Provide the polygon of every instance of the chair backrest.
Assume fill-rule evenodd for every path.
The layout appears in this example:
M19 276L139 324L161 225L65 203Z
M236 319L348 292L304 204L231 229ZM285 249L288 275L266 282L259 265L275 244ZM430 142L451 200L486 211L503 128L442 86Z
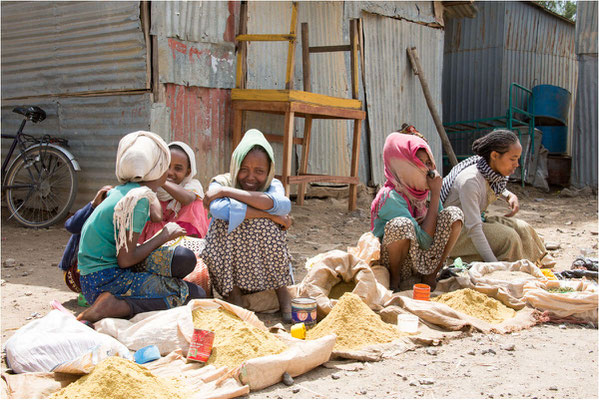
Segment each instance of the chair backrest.
M246 28L247 3L242 2L240 34L235 38L240 45L237 55L236 82L236 88L245 89L246 85L245 79L247 67L247 42L253 41L288 42L288 51L286 69L285 88L289 90L293 89L293 81L295 58L295 47L297 39L296 31L297 21L297 2L292 2L292 13L289 34L246 34Z
M301 23L302 55L302 66L304 91L311 92L311 73L310 54L315 53L325 53L345 51L350 51L350 57L352 99L358 99L359 94L358 89L359 80L358 77L358 51L360 48L358 41L359 37L358 32L358 20L352 19L350 22L350 44L342 45L316 46L310 46L309 41L309 36L308 23Z

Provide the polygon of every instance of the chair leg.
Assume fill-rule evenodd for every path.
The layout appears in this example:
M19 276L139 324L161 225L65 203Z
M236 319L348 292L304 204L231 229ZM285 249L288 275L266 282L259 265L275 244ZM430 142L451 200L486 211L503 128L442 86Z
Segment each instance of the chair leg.
M303 142L302 145L302 156L300 164L299 175L304 175L307 173L308 159L310 146L310 142L312 121L312 117L306 115L305 121ZM300 183L298 186L298 190L297 205L303 205L305 195L306 187L306 183Z
M361 137L361 124L362 120L354 120L353 135L352 151L351 170L351 177L358 178L359 157ZM349 191L348 207L349 211L355 210L357 206L357 184L350 184Z
M232 147L231 151L234 151L241 139L242 132L243 110L235 109L233 113L233 130Z
M284 131L283 152L282 179L282 183L285 190L285 195L289 197L290 190L289 177L291 174L291 160L293 144L294 122L294 115L295 113L291 111L287 111L285 114L285 124Z

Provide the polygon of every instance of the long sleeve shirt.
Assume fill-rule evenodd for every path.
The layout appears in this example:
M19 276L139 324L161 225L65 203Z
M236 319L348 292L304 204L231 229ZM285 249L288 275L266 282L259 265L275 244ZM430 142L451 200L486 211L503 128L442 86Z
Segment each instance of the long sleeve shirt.
M224 220L229 222L228 231L230 233L245 220L247 205L233 198L224 197L213 200L210 205L210 212L213 218ZM269 188L264 192L273 202L273 207L264 211L272 215L287 215L291 210L291 203L288 197L285 196L285 192L282 184L278 179L273 179ZM218 186L223 186L216 182L212 182L209 187Z
M72 234L64 251L63 256L58 266L62 270L68 270L76 259L78 251L80 238L82 229L85 222L95 209L94 208L91 202L79 210L65 222L65 229Z
M497 195L493 191L485 178L478 170L475 164L463 170L458 176L457 176L444 204L446 206L456 206L462 209L464 216L464 223L463 234L467 234L472 241L475 247L485 262L493 262L497 260L484 234L481 214L486 211L488 206L497 199ZM506 189L501 195L505 198L509 197L510 192Z

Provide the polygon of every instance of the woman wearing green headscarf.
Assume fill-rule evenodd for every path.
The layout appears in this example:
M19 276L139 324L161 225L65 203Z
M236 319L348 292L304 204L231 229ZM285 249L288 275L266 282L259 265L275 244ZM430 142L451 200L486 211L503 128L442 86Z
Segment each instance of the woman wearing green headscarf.
M291 308L287 285L291 283L290 266L290 258L287 244L286 229L292 224L288 215L291 209L290 200L286 197L282 183L274 177L275 170L273 149L261 132L255 129L248 130L231 156L230 172L214 177L204 198L204 206L210 210L212 220L206 238L206 247L202 252L201 257L207 266L214 289L230 303L241 305L241 295L275 288L279 301L284 322L291 322Z

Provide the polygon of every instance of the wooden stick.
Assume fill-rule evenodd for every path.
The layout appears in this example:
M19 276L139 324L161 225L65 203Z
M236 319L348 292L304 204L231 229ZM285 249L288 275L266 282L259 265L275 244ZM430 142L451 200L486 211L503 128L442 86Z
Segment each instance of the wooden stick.
M420 61L415 47L407 48L408 57L415 75L417 75L421 84L425 99L439 135L450 162L454 167L458 162L450 142L443 126L430 92L428 83L423 73Z

